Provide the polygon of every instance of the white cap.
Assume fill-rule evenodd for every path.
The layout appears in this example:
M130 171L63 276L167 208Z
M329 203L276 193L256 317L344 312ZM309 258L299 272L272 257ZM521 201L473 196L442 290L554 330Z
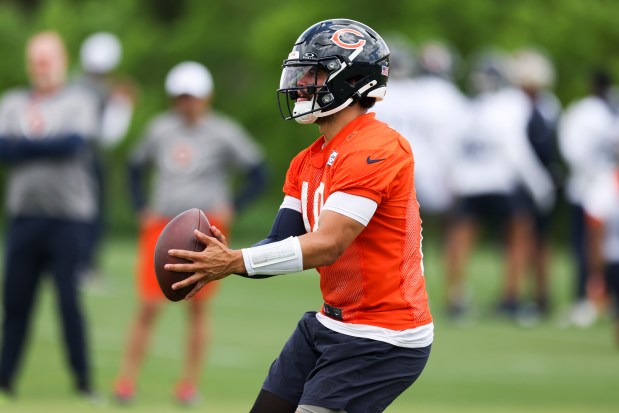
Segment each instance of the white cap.
M422 45L419 54L419 63L422 68L434 74L445 77L451 77L455 65L454 54L446 44L440 41L428 41Z
M211 74L206 67L199 63L191 61L187 61L178 64L170 70L165 81L165 88L169 96L175 97L186 94L199 98L206 98L211 95L213 88L213 82Z
M538 89L552 87L555 79L555 73L553 65L549 58L537 50L529 49L524 49L517 52L513 58L508 73L510 79L515 85L525 87L530 87Z
M108 32L99 32L91 35L83 41L80 51L81 63L83 69L88 72L101 74L109 72L115 68L120 62L122 51L122 47L120 42L116 36Z

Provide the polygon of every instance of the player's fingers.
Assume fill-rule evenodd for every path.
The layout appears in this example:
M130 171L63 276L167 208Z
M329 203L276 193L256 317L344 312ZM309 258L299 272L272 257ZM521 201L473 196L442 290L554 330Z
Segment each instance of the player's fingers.
M207 281L202 280L197 282L195 287L189 292L185 298L187 300L188 300L194 297L208 282L209 281Z
M172 249L168 251L169 255L185 259L192 261L196 261L200 256L200 252L193 251L187 250L182 250Z
M227 240L223 233L217 228L218 227L213 226L211 227L211 231L213 235L218 241L227 246Z
M193 275L183 280L173 284L172 286L172 290L176 290L181 289L189 285L191 285L200 281L201 281L201 276L197 274L193 274Z
M207 247L212 245L216 245L221 243L214 237L211 237L203 233L196 229L195 231L194 229L194 234L198 240L202 241Z
M187 272L192 273L196 271L197 267L195 264L191 263L184 263L182 264L165 264L164 268L166 271L179 272Z

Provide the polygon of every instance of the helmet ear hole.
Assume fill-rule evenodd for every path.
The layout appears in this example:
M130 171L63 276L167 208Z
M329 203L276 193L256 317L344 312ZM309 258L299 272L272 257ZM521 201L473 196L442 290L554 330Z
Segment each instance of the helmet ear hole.
M373 81L367 76L360 75L356 75L347 79L346 83L349 85L352 91L352 96L355 102L363 97L368 94L363 92L366 88L364 87Z
M363 78L363 76L361 75L356 75L346 79L346 81L347 83L352 86L356 86Z

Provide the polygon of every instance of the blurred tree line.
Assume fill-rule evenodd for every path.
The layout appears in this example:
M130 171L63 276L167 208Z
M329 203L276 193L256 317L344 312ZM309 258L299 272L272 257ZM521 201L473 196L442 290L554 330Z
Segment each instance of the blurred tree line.
M441 0L376 1L372 0L342 1L324 0L301 2L278 0L249 1L245 0L0 0L0 91L27 83L23 54L25 42L37 30L54 29L64 36L70 51L72 70L77 71L77 57L81 41L92 32L104 30L113 32L122 40L124 52L118 75L131 77L140 89L134 120L128 138L107 156L109 176L108 220L113 230L133 229L134 220L129 204L124 175L127 152L139 138L142 129L150 117L167 106L163 80L168 70L181 60L197 60L210 68L215 80L215 107L237 118L264 147L272 174L270 197L276 204L280 199L284 173L292 156L317 137L317 129L282 121L277 106L275 90L278 86L282 63L299 34L310 25L326 18L345 17L363 21L383 35L402 34L414 43L432 39L445 39L461 54L463 64L460 73L466 73L466 58L484 46L496 46L510 50L532 44L546 50L555 63L557 70L556 92L564 105L586 93L588 73L594 68L603 67L619 75L619 2L608 0Z

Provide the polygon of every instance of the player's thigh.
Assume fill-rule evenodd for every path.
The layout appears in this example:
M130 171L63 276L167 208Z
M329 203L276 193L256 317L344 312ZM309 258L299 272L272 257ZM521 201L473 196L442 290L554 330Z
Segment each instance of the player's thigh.
M403 348L379 341L343 335L324 328L315 338L320 355L315 369L308 378L299 405L316 406L336 410L343 410L349 413L364 412L362 413L381 412L419 377L427 362L430 351L430 346L423 348Z
M267 391L285 400L294 405L297 405L302 395L307 378L315 368L318 355L313 343L314 329L318 322L315 316L315 312L308 312L303 315L296 328L282 349L279 356L272 364L269 371L262 388Z

